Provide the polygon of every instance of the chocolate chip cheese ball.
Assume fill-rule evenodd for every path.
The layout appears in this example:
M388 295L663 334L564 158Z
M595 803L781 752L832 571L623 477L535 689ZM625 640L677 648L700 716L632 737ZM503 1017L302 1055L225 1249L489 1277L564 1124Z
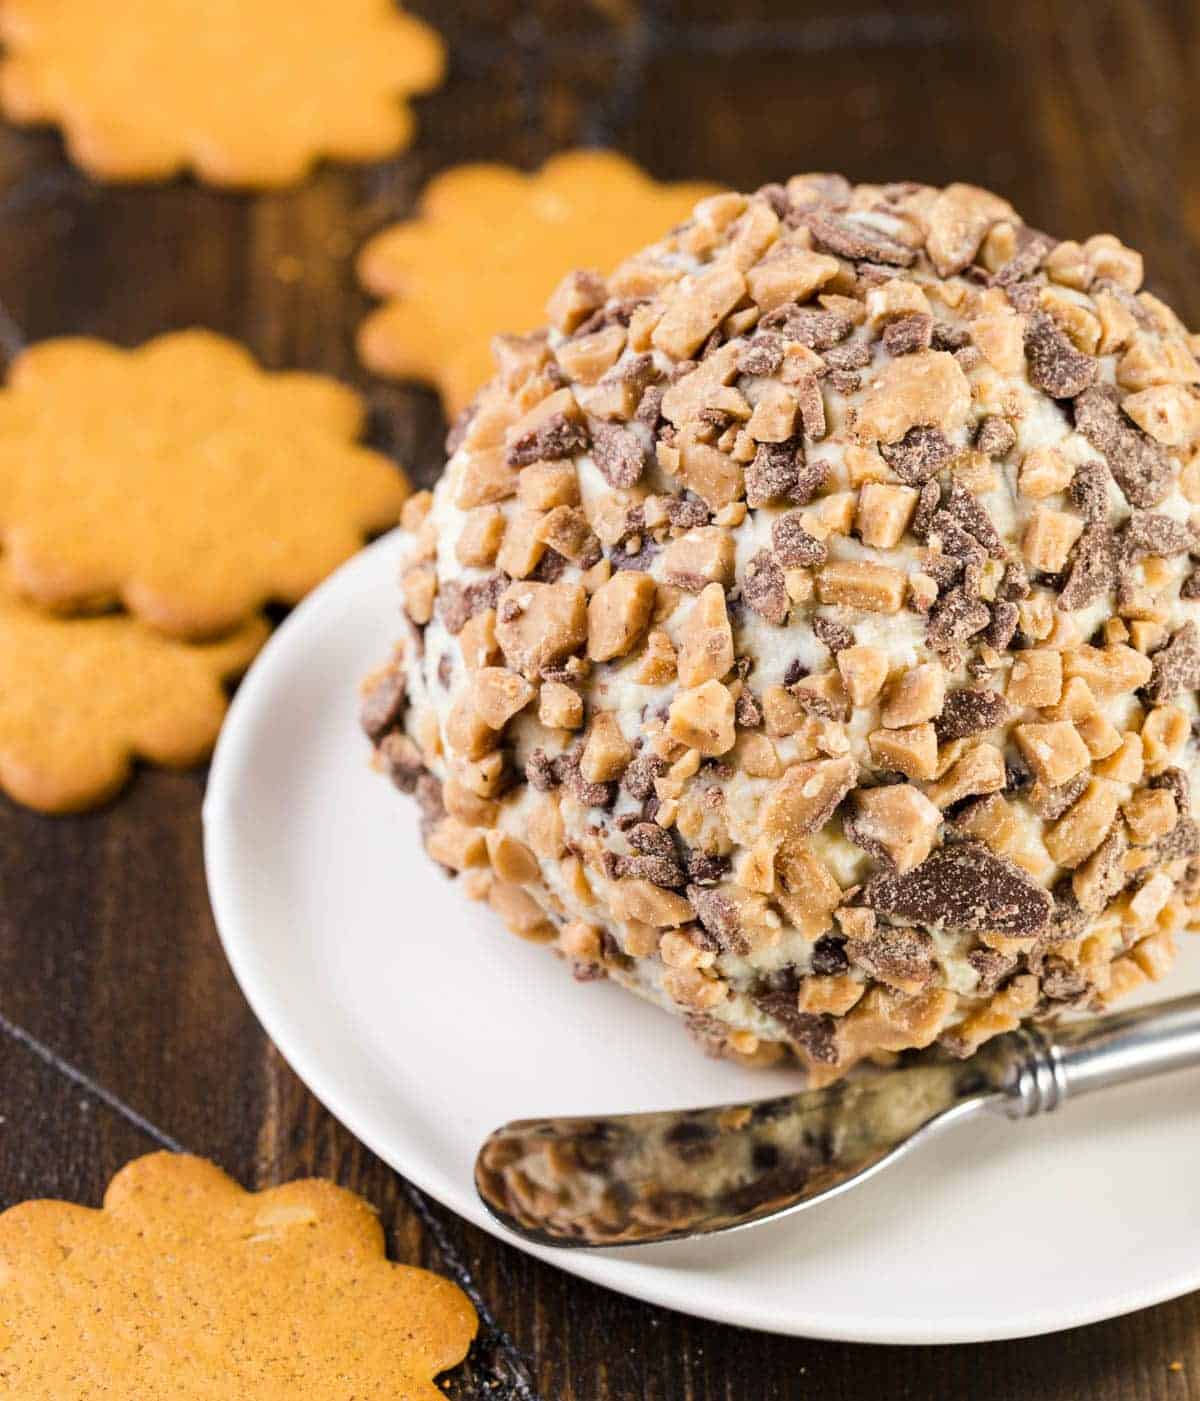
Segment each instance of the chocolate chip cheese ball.
M381 769L420 803L427 851L522 937L551 945L580 979L610 978L675 1013L712 1052L765 1061L791 1054L822 1084L860 1061L938 1042L960 1056L1024 1021L1102 1005L1166 971L1200 894L1200 835L1193 819L1200 612L1200 372L1197 340L1142 283L1142 258L1110 235L1061 242L1026 225L1005 199L966 184L853 186L835 175L800 175L781 185L703 200L690 221L604 278L577 271L553 293L546 331L496 340L497 374L454 430L441 483L407 503L402 588L407 627L393 659L367 683L363 718Z

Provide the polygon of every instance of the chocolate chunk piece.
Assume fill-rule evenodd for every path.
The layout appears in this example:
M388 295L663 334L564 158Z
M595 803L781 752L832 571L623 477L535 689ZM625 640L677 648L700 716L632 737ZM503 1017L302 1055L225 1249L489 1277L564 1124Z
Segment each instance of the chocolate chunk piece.
M631 554L629 550L630 540L622 541L610 551L609 559L614 572L625 570L648 572L655 557L660 553L661 547L652 537L644 534L637 534L637 549Z
M1108 475L1102 463L1095 461L1086 461L1077 466L1068 489L1068 497L1088 522L1093 523L1105 521L1108 515Z
M447 580L441 584L437 601L438 613L444 625L451 634L457 636L468 621L479 613L495 607L511 580L507 574L497 572L484 579L465 585L456 580Z
M828 370L841 372L862 369L871 363L871 346L865 342L856 342L829 348L823 353L823 359Z
M836 1025L833 1017L827 1014L818 1015L799 1012L796 992L780 991L753 993L752 999L759 1010L782 1025L789 1040L793 1042L816 1063L836 1065L840 1057L836 1041Z
M662 385L651 385L644 390L634 414L635 420L647 426L653 431L658 429L662 417L661 407L665 391Z
M941 714L934 721L939 744L981 733L1003 724L1008 716L1008 704L999 693L991 690L960 689L947 694Z
M687 881L673 841L668 831L653 822L639 822L626 832L628 842L638 854L632 857L618 855L615 859L617 878L634 877L649 880L654 884L669 889L682 887Z
M1011 306L1022 315L1030 316L1040 311L1041 284L1033 281L1026 280L1015 282L1003 289Z
M798 410L804 435L814 442L822 439L828 430L823 396L816 375L806 375L793 387L798 403Z
M1191 793L1189 781L1184 771L1175 765L1150 779L1148 786L1153 789L1166 789L1171 793L1175 800L1178 813L1183 817L1191 814Z
M728 953L743 954L749 951L749 944L742 930L738 908L733 899L719 888L707 888L697 884L688 884L686 895L704 929L715 939L720 950Z
M849 966L849 960L845 952L846 940L834 935L825 935L815 943L812 953L811 968L813 973L820 976L834 976L845 972Z
M589 437L585 424L576 418L558 412L536 428L516 439L508 448L507 459L509 466L520 467L541 460L556 460L573 456L587 448Z
M1058 240L1040 231L1021 225L1016 228L1016 250L1011 258L994 273L990 280L993 286L1010 288L1030 277L1038 270L1043 260L1058 244Z
M797 480L788 493L788 500L797 505L807 505L825 484L830 470L828 462L821 460L809 461L801 460L798 464Z
M940 848L916 868L902 874L882 873L871 879L864 891L865 902L876 911L928 925L975 932L992 931L1015 937L1038 934L1049 921L1052 903L1049 892L1031 881L1016 865L997 856L981 843L966 841Z
M614 803L617 792L617 784L612 782L588 782L581 773L580 765L582 746L577 747L559 756L554 760L555 771L561 784L582 804L587 807L609 808Z
M552 584L558 582L567 568L569 561L562 555L552 548L548 547L532 572L527 576L531 581ZM586 567L582 560L581 567Z
M861 820L861 815L851 810L845 810L842 815L842 826L845 839L869 854L877 864L890 868L895 867L895 862L892 854L876 832L870 822Z
M420 815L420 823L423 836L446 815L442 792L442 785L435 776L427 772L423 772L416 781L414 792Z
M763 330L779 330L787 340L798 342L815 351L825 351L849 337L855 325L844 313L789 304L772 311L762 322Z
M862 386L862 380L860 375L854 372L841 370L832 370L827 377L827 382L831 388L846 396L852 395L860 390Z
M610 485L615 488L629 488L640 479L646 464L646 453L638 435L629 429L593 418L590 422L592 444L591 451L592 459Z
M1147 511L1135 511L1126 523L1119 537L1122 555L1127 559L1133 560L1149 555L1168 557L1188 552L1196 547L1197 539L1190 526L1165 515Z
M952 481L947 499L943 503L943 509L983 546L991 558L1001 560L1006 559L1006 551L998 533L986 511L972 493L958 481Z
M1105 458L1110 472L1131 505L1140 508L1157 506L1169 492L1171 481L1171 462L1166 450L1128 420L1121 411L1117 391L1110 385L1091 387L1076 398L1074 406L1076 428Z
M997 415L990 415L981 421L975 439L975 446L977 450L992 458L1002 458L1012 449L1016 442L1016 432L1007 420Z
M1180 589L1180 598L1191 601L1200 598L1200 566L1196 566L1184 580Z
M684 531L708 524L712 514L707 506L697 498L681 496L670 496L665 499L665 508L668 520L672 527Z
M785 343L783 337L775 332L763 331L758 333L745 344L738 357L737 368L740 373L756 376L767 376L774 375L782 365Z
M812 620L813 632L833 655L854 645L854 636L849 628L827 616L817 615Z
M935 322L932 334L932 345L934 349L948 351L956 351L969 345L971 339L969 331L964 327L955 327L943 322Z
M1018 960L1015 955L1004 953L986 946L981 946L970 951L967 956L967 962L974 969L978 976L977 993L981 995L990 995L995 992L1003 981L1017 966Z
M1086 927L1089 919L1088 912L1081 907L1073 891L1069 877L1063 877L1052 891L1053 905L1050 922L1042 937L1048 943L1076 938ZM1028 956L1030 971L1038 972L1037 960L1040 955L1035 949ZM1126 847L1122 845L1122 856Z
M928 313L911 313L893 319L884 326L882 341L887 352L895 357L915 353L929 348L932 340L933 319Z
M992 617L990 609L982 600L969 598L962 588L954 588L942 596L930 612L926 633L930 645L947 659L956 659L961 645L990 624Z
M954 457L954 450L942 432L936 428L925 426L916 426L909 429L897 443L880 445L880 453L891 468L905 484L918 487L937 474Z
M755 729L763 723L764 716L761 704L756 696L749 689L744 689L739 696L735 705L735 721L738 726L748 729Z
M548 792L559 785L559 775L554 762L541 748L536 748L530 754L525 765L525 778L532 788L540 792Z
M1129 878L1125 868L1125 857L1128 850L1128 843L1122 823L1117 822L1100 845L1089 859L1088 868L1089 879L1086 888L1080 890L1080 899L1086 911L1095 914L1103 910L1111 899L1123 890ZM1055 938L1072 938L1077 931L1069 928L1065 934L1059 934L1056 928L1052 932Z
M818 246L853 261L868 260L890 266L908 267L915 261L916 251L872 226L846 216L823 212L809 216L807 223Z
M686 863L689 880L697 886L711 886L717 884L728 874L730 863L728 858L709 854L698 850L690 850L687 856Z
M1014 559L1007 564L1005 572L997 591L997 597L1005 601L1018 601L1029 597L1031 588L1027 569L1022 561Z
M1200 854L1200 830L1191 818L1181 817L1176 823L1175 827L1157 842L1154 849L1157 861L1165 863L1172 860L1193 858Z
M638 801L643 801L655 795L654 779L665 774L668 766L661 757L648 749L642 749L627 766L621 778L622 785L629 794Z
M759 443L754 460L745 469L746 505L755 509L789 495L798 485L804 458L803 447L795 437L779 443Z
M393 666L375 679L363 697L360 712L360 725L371 741L377 741L400 720L404 710L406 694L406 675L400 666Z
M1153 667L1151 678L1145 689L1148 697L1156 703L1169 700L1187 690L1194 690L1200 686L1200 635L1194 622L1188 621L1172 635L1167 645L1154 654L1152 659Z
M783 567L814 567L825 563L828 553L827 547L823 541L812 535L805 529L801 515L797 512L780 517L772 525L772 540L775 556Z
M421 754L415 743L406 735L396 730L384 735L379 742L377 751L385 771L398 789L410 795L417 790L418 783L425 771ZM440 797L440 784L438 790Z
M940 510L934 515L927 532L927 541L932 550L939 548L943 556L949 557L945 564L931 560L927 562L927 569L943 587L957 581L962 576L966 592L972 597L978 596L987 554L982 543L945 510Z
M1057 607L1062 610L1073 611L1085 607L1112 588L1116 578L1116 543L1108 526L1094 523L1085 529L1073 547L1069 558L1067 579L1057 601Z
M935 970L932 939L925 931L902 927L881 927L868 939L852 939L847 941L846 952L849 961L872 978L908 992L915 992L932 982Z
M1097 360L1078 351L1053 318L1045 311L1035 311L1028 319L1024 337L1024 343L1028 366L1028 379L1036 387L1056 399L1075 398L1095 383L1099 366Z
M964 562L962 558L931 548L922 559L922 571L934 580L940 593L947 591L962 579ZM954 523L950 521L950 529L969 542L967 558L974 557L981 568L986 558L984 550ZM939 545L945 545L940 530L932 532Z
M1081 970L1055 955L1050 955L1043 962L1041 977L1041 994L1050 1001L1057 1003L1073 1003L1086 996L1090 989L1089 982Z
M914 537L922 541L926 540L933 520L940 507L941 489L937 482L932 480L925 483L921 488L916 509L909 528Z
M776 557L769 550L760 550L747 564L742 584L742 594L747 605L767 621L777 626L782 625L786 620L789 609L789 603L783 571Z
M995 651L1002 652L1008 649L1016 633L1019 621L1019 609L1016 602L1001 600L991 604L991 619L984 633L984 639Z
M1055 821L1074 805L1088 787L1090 780L1090 775L1086 771L1077 775L1065 783L1053 788L1048 788L1040 783L1035 783L1029 791L1029 801L1036 814L1046 821Z

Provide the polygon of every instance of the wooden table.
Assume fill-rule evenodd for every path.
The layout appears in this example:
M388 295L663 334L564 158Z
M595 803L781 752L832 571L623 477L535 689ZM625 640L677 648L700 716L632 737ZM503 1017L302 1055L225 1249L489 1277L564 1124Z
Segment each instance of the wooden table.
M355 365L351 332L364 308L348 256L331 253L330 231L360 237L409 209L424 179L455 160L493 158L530 166L571 143L615 143L662 177L708 176L745 188L804 169L839 169L860 180L969 178L1004 191L1033 223L1069 237L1110 229L1146 252L1151 281L1194 326L1200 321L1200 147L1197 143L1198 11L1194 0L1032 0L786 5L768 0L664 0L637 8L631 0L411 0L448 38L454 58L450 82L420 107L420 144L402 159L367 170L325 169L296 192L251 198L214 194L190 184L99 190L66 166L55 136L0 133L0 347L10 354L26 339L86 331L131 344L167 328L203 323L246 341L268 364L328 370L359 383L374 405L375 438L428 484L440 468L441 412L431 392L374 383ZM202 1152L251 1185L319 1172L360 1190L382 1209L395 1256L453 1275L473 1297L484 1324L479 1344L447 1389L458 1397L765 1401L769 1398L1019 1398L1023 1401L1175 1401L1200 1397L1200 1295L1117 1322L1031 1343L919 1350L830 1345L741 1333L630 1302L532 1260L457 1220L374 1159L307 1093L257 1026L222 957L206 895L199 833L204 774L141 773L121 800L93 816L47 821L0 800L0 1205L47 1194L96 1203L109 1176L130 1157L162 1145Z

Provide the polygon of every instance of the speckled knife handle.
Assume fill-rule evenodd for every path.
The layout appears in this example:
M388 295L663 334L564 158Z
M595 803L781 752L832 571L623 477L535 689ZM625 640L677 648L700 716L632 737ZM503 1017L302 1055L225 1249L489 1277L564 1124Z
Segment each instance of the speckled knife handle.
M1149 1078L1175 1070L1200 1067L1200 993L1172 1001L1112 1015L1099 1020L1064 1025L1049 1033L1032 1026L1006 1037L1006 1052L1012 1056L1008 1096L995 1106L1011 1118L1023 1118L1055 1110L1068 1098Z

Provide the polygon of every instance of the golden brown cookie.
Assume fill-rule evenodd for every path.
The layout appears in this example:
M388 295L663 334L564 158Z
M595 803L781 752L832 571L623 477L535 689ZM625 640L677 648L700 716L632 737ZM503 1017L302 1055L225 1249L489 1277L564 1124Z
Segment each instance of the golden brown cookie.
M360 329L359 352L369 368L386 375L430 380L440 388L448 414L456 415L490 374L489 344L497 330L528 331L541 323L547 298L565 272L574 267L595 267L607 272L623 255L689 214L694 203L715 187L697 183L659 184L624 157L610 151L575 151L554 157L533 175L500 165L478 164L456 167L436 177L423 192L417 218L383 230L366 245L359 259L360 277L370 292L393 299L369 316Z
M267 624L255 619L219 642L196 645L167 638L123 614L92 618L64 618L41 612L0 587L0 651L5 679L0 687L0 789L26 805L49 813L78 810L101 802L123 786L135 757L173 768L199 763L209 754L224 717L227 701L221 681L244 670L267 636Z
M161 180L188 168L210 183L228 186L282 186L299 180L317 159L377 160L408 145L414 124L403 98L435 87L444 73L444 49L435 32L388 0L157 0L150 6L134 0L7 0L0 12L0 30L9 52L0 75L0 99L9 118L20 123L53 123L62 127L72 159L100 180Z
M191 638L216 635L243 622L271 598L293 603L360 547L365 534L392 525L407 494L407 481L389 459L354 442L363 424L363 403L352 390L322 375L263 372L244 348L213 333L196 330L162 336L131 352L84 337L46 341L21 354L0 397L0 533L15 586L47 607L73 609L121 599L132 612L166 633Z
M457 1286L426 1271L388 1262L381 1225L367 1202L327 1181L298 1181L258 1193L247 1193L215 1166L199 1158L156 1153L130 1163L112 1180L101 1211L57 1201L28 1201L0 1215L0 1391L23 1401L88 1401L105 1396L131 1401L169 1396L174 1401L341 1401L354 1397L394 1401L442 1401L431 1378L462 1361L478 1324L471 1305Z

